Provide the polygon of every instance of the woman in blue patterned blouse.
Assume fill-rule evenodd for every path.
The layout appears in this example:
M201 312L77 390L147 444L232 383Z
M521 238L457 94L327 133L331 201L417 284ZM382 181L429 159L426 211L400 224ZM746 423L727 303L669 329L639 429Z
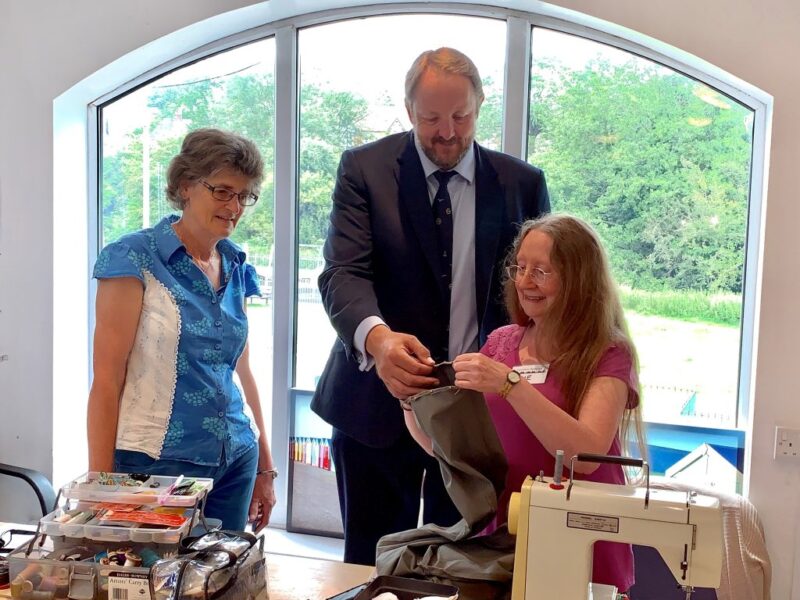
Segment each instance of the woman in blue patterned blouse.
M220 518L224 528L242 530L249 519L258 531L267 524L275 501L273 481L277 475L266 438L257 387L249 363L245 298L260 294L255 269L245 262L245 254L229 239L247 206L254 205L263 175L263 161L254 143L237 135L210 128L189 132L168 169L166 194L171 205L182 213L168 216L152 227L124 236L102 249L93 274L98 281L94 349L94 376L87 409L90 470L210 477L215 481L206 505L206 516ZM242 389L232 379L237 372Z

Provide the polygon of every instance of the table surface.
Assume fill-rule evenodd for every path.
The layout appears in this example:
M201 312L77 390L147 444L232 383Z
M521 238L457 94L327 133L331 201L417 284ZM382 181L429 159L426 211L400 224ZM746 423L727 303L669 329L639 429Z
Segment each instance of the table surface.
M374 567L343 563L335 561L269 553L266 554L269 600L323 600L366 582L373 575ZM19 526L8 523L0 523L0 532L15 527L30 528L30 526ZM10 598L9 589L0 590L0 599Z

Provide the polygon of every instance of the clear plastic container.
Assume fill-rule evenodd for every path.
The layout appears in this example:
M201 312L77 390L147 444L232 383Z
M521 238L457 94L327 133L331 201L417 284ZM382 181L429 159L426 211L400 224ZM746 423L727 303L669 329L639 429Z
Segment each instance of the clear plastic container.
M134 483L128 474L89 472L72 481L61 488L61 493L64 498L91 501L100 501L135 504L158 504L170 506L192 507L213 488L213 479L189 477L180 479L184 485L189 481L195 482L189 494L172 494L169 490L178 481L177 477L152 475L145 481L136 481L135 485L124 485L125 482Z
M168 527L136 523L127 524L118 522L104 523L97 517L97 512L87 507L86 503L80 503L76 508L68 509L68 507L60 508L42 518L40 522L40 531L56 539L70 538L78 540L85 539L106 542L144 544L148 543L163 544L177 544L192 528L197 518L197 512L187 508L182 512L186 520L180 527ZM57 520L67 512L71 513L76 512L77 522L61 522ZM79 517L90 513L91 517L85 520Z

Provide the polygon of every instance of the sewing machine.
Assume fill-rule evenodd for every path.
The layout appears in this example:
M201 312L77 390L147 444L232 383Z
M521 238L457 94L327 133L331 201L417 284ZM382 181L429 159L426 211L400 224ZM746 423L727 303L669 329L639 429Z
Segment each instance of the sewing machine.
M720 587L723 548L722 515L717 499L695 493L650 489L648 464L642 460L592 455L578 455L571 460L569 481L564 484L547 477L526 478L519 493L512 494L509 509L508 531L517 535L511 600L550 600L554 598L582 599L591 598L592 548L594 542L604 540L650 546L659 552L688 600L695 587ZM574 463L581 460L643 467L646 484L643 488L573 480ZM557 465L556 473L561 474L561 466Z

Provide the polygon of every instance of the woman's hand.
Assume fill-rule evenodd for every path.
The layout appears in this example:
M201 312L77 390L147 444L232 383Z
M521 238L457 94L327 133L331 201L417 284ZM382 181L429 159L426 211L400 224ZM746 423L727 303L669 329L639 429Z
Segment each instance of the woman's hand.
M270 473L256 476L255 484L249 510L249 520L253 525L253 532L257 534L268 525L272 510L276 503L276 498L274 490L274 480Z
M455 373L455 385L461 388L473 390L484 393L499 393L505 383L509 367L480 353L469 353L458 356L453 362Z

